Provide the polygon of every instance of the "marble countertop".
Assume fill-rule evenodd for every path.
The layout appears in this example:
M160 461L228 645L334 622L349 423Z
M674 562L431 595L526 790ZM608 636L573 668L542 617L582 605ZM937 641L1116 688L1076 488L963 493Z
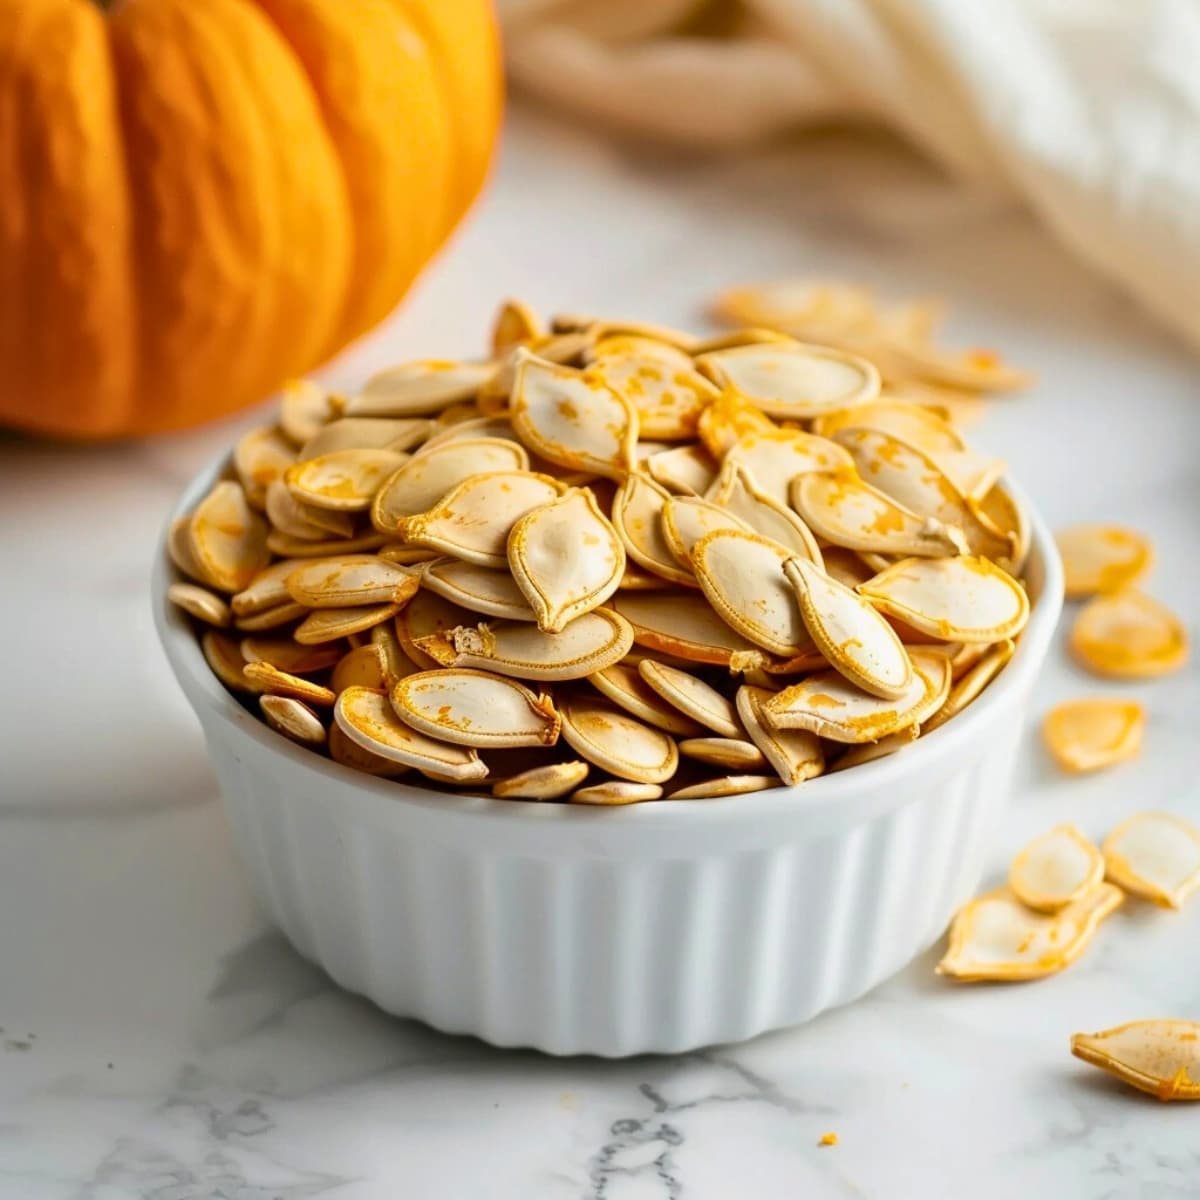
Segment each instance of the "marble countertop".
M186 479L258 414L148 444L82 448L0 440L0 1027L0 1200L425 1200L703 1200L971 1195L974 1200L1200 1197L1200 1131L1195 1110L1129 1093L1068 1056L1068 1035L1147 1016L1200 1016L1200 900L1178 915L1128 904L1072 970L1040 984L962 988L934 978L932 953L857 1003L795 1030L683 1057L608 1062L501 1051L395 1019L340 991L267 927L239 871L199 732L155 642L147 595L148 567L164 512ZM378 364L420 354L474 352L498 297L515 292L537 305L695 324L703 297L730 283L796 274L861 278L894 295L937 292L952 300L952 333L1002 349L1041 378L1032 394L993 403L974 440L1006 458L1053 523L1114 517L1153 534L1159 553L1150 588L1194 623L1200 608L1200 390L1196 362L1002 202L958 192L894 146L822 139L718 164L590 142L542 117L515 114L492 191L397 316L330 369L334 379L357 380ZM1114 690L1075 671L1058 646L1031 711L1010 814L993 850L992 877L1029 836L1065 819L1096 835L1139 807L1168 807L1200 819L1197 667L1159 682ZM1118 690L1143 699L1151 717L1142 760L1094 777L1063 778L1048 763L1035 735L1039 713L1067 695Z

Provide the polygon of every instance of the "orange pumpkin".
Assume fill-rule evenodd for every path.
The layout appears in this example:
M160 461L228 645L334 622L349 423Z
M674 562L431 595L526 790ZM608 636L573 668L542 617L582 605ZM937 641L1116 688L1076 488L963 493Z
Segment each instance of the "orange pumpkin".
M485 174L499 118L501 84L495 28L488 0L116 0L106 11L92 0L0 0L0 423L79 438L142 433L192 425L260 400L287 378L311 369L388 313L470 204Z

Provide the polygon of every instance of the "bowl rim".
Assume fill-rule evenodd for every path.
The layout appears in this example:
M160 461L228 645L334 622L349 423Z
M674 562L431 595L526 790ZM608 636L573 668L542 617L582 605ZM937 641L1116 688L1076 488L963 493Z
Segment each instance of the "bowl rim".
M510 826L558 821L588 824L592 833L603 831L718 824L797 815L809 820L834 818L837 825L852 825L911 800L913 789L904 785L924 769L933 779L1011 699L1030 687L1047 654L1063 605L1063 569L1052 533L1023 490L1006 475L1002 481L1025 511L1030 529L1029 561L1037 561L1043 575L1028 621L1011 660L992 685L961 714L921 739L909 750L793 786L783 786L726 798L645 802L612 808L441 792L399 780L380 779L353 770L295 744L249 713L220 683L204 660L199 641L183 612L166 599L169 585L182 577L169 557L166 538L173 522L190 510L227 468L232 454L225 451L193 476L174 503L156 543L151 588L154 623L166 657L191 707L203 718L201 709L264 752L339 787L338 805L365 805L376 819L395 821L413 809L432 810L447 817L500 818ZM959 762L979 756L970 749Z

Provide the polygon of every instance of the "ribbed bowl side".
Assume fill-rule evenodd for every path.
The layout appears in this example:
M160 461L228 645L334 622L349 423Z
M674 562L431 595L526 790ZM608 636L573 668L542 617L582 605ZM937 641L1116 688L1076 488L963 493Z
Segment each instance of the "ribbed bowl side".
M912 780L914 792L884 814L835 835L704 856L634 861L606 858L547 858L491 853L347 821L315 777L307 790L283 790L269 764L239 760L227 745L212 747L235 838L263 903L299 951L322 965L340 985L370 997L387 1011L502 1045L532 1046L556 1054L670 1052L742 1038L806 1020L826 1008L850 1001L901 968L942 934L954 909L976 886L1006 793L1017 731L991 742L982 757L939 778Z

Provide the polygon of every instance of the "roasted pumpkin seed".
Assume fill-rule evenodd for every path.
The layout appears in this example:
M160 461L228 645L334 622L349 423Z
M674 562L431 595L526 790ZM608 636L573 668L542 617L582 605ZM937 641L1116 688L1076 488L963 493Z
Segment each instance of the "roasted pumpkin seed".
M335 720L348 739L376 756L440 775L455 782L471 782L484 779L489 771L474 748L455 745L429 737L400 721L386 695L363 688L349 687L339 695L334 710Z
M227 627L231 622L231 609L224 599L208 589L189 583L175 583L168 586L167 597L170 602L197 619L217 628Z
M1123 889L1165 907L1179 908L1187 897L1200 886L1200 830L1180 817L1164 812L1144 812L1129 818L1109 834L1102 846L1108 878Z
M1102 881L1071 903L1052 914L1039 913L1025 906L1006 886L970 902L956 916L951 928L949 949L937 967L937 973L966 981L1021 981L1045 977L1068 967L1089 945L1099 924L1124 901L1121 889Z
M535 693L509 678L477 670L449 669L410 674L396 683L389 694L393 708L404 723L439 740L465 746L502 747L553 745L558 739L560 720L549 695Z
M574 488L520 517L513 525L507 539L507 562L514 580L535 613L540 631L560 633L571 621L603 604L618 588L626 563L625 550L613 526L601 513L592 492L585 488Z
M511 799L546 800L560 799L577 789L588 776L590 769L587 763L576 760L554 763L532 768L493 783L492 794L497 797Z
M1104 879L1104 859L1099 849L1074 825L1062 824L1033 840L1014 859L1009 871L1009 884L1014 895L1029 908L1042 912L1053 913L1080 899Z
M1140 751L1145 724L1145 711L1138 702L1107 697L1090 697L1060 703L1047 714L1043 726L1044 741L1057 762L1064 770L1074 773L1098 770L1136 756Z
M1133 1087L1165 1101L1182 1100L1200 1100L1200 1022L1162 1019L1132 1022L1093 1034L1074 1034L1071 1040L1071 1052L1077 1057L1108 1072Z
M1099 675L1121 678L1151 678L1178 670L1188 661L1189 639L1186 629L1176 615L1158 601L1131 587L1118 592L1099 595L1087 602L1074 622L1069 639L1070 649L1080 664Z
M569 697L562 702L562 736L579 755L618 778L643 783L660 784L674 775L678 765L678 753L675 742L670 736L639 721L599 697L580 695Z
M292 697L274 694L260 696L259 706L268 725L273 729L299 744L310 747L323 746L326 741L326 729L314 711L301 701Z

